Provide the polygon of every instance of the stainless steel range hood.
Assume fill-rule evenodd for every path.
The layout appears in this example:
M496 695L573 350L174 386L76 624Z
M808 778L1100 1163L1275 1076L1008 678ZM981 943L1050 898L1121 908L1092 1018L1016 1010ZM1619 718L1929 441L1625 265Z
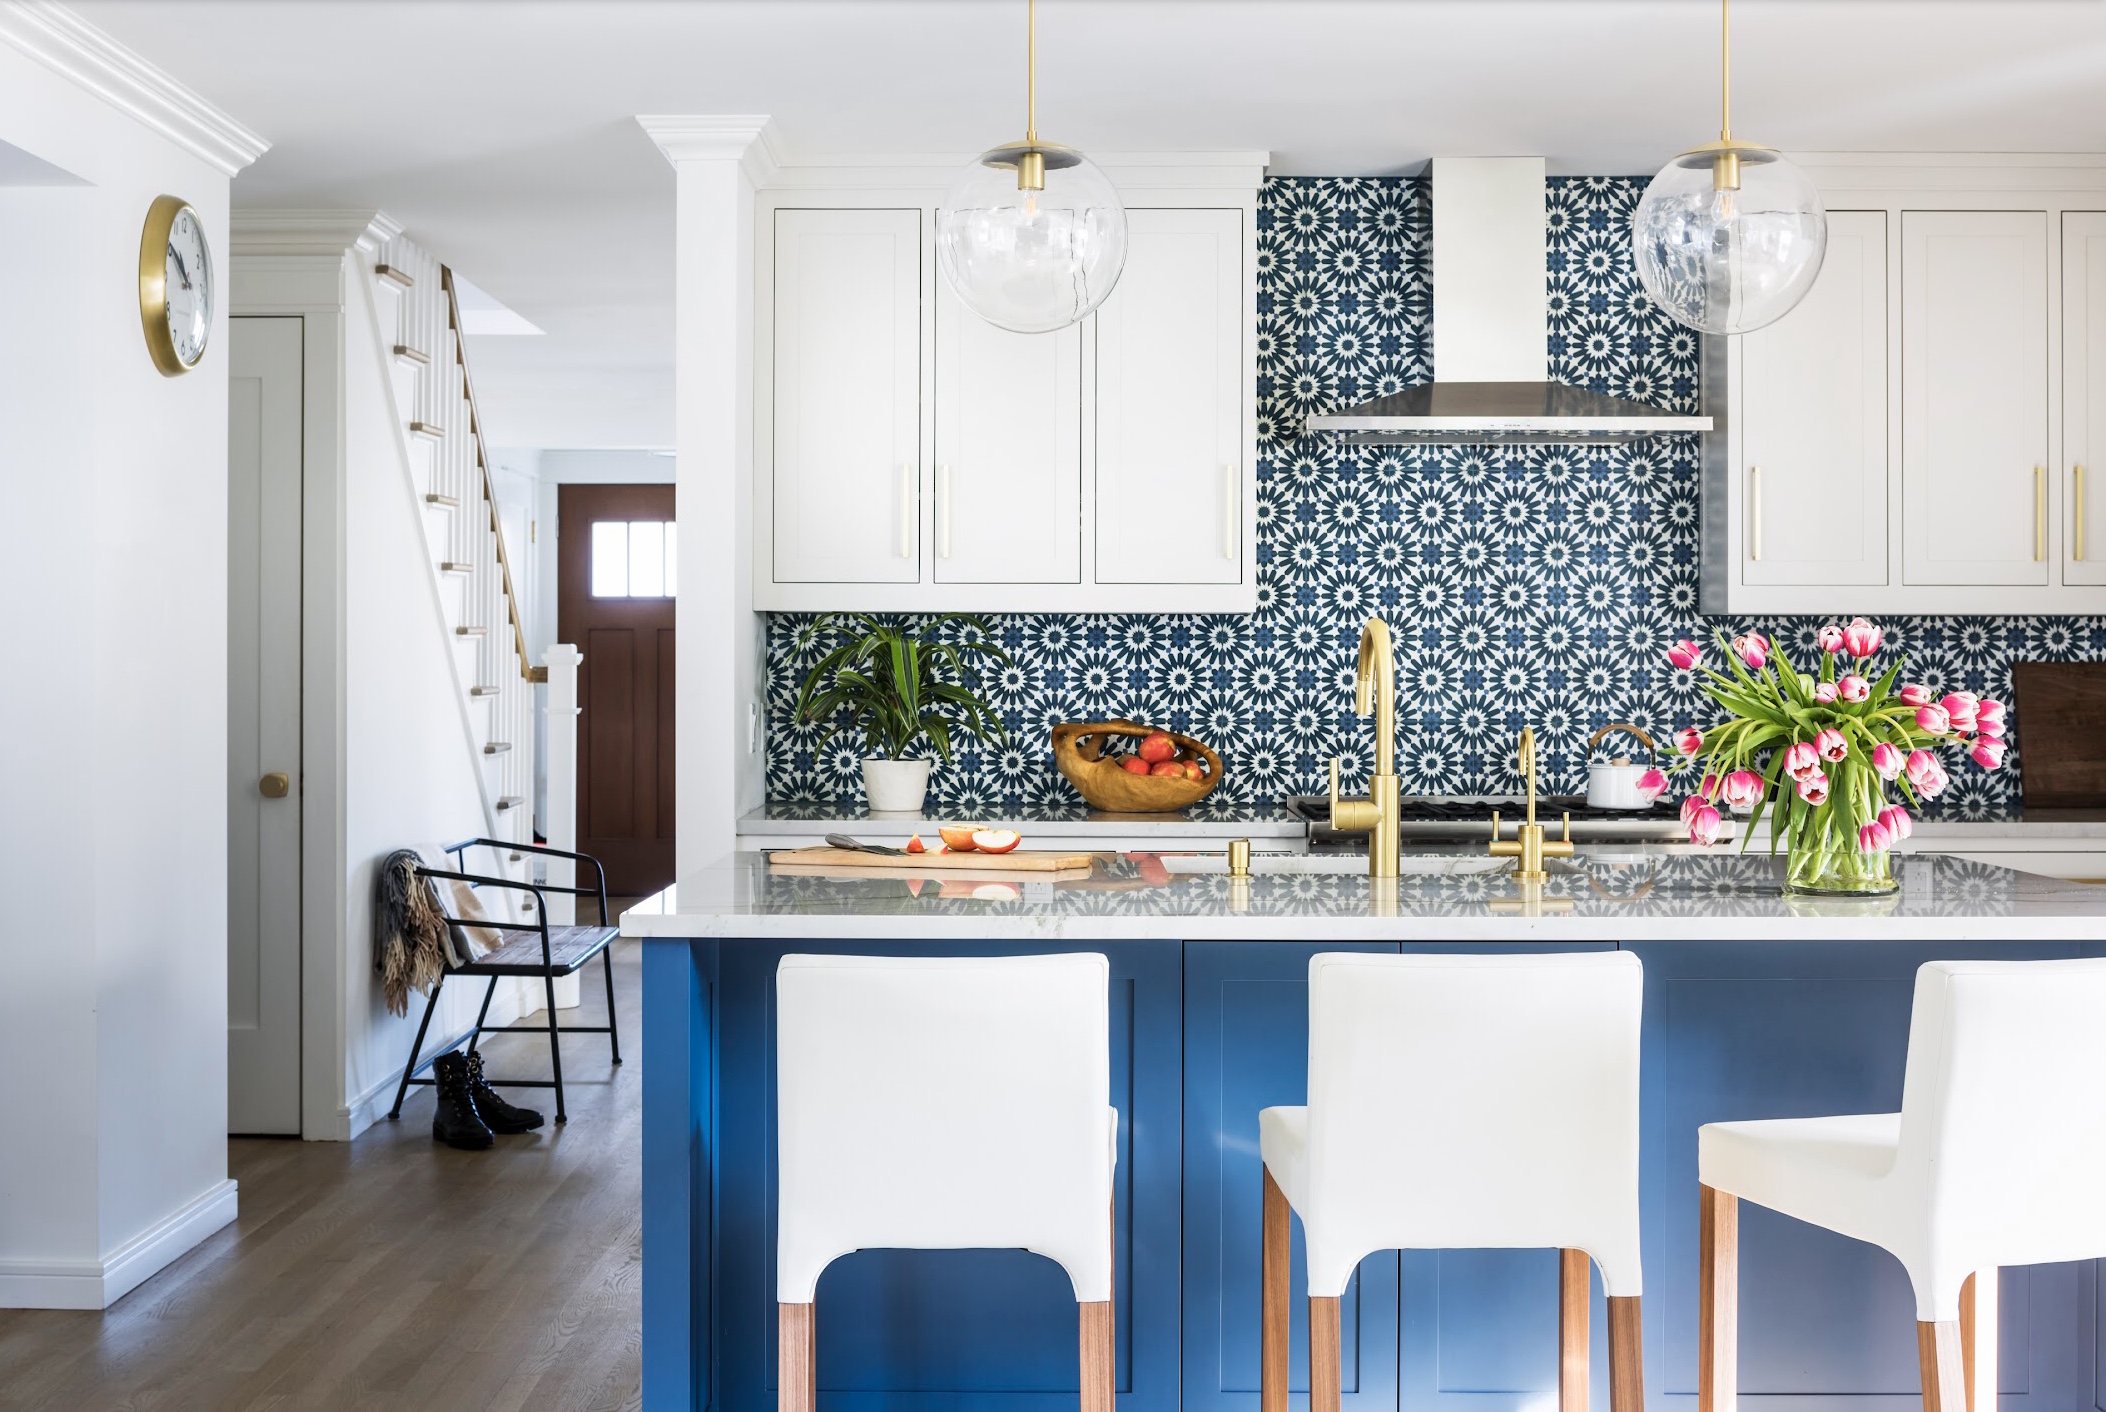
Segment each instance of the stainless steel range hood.
M1595 444L1628 442L1660 434L1710 431L1712 418L1677 413L1547 380L1544 162L1539 158L1436 158L1433 162L1433 349L1435 381L1337 412L1308 417L1305 429L1351 441L1381 444Z

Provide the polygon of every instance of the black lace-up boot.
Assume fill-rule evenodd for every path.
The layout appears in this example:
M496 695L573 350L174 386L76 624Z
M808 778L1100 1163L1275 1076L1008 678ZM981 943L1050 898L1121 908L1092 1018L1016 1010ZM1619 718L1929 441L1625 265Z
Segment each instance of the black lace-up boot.
M466 1056L469 1085L477 1111L492 1131L498 1134L518 1134L541 1128L544 1122L543 1115L538 1111L513 1105L502 1098L485 1079L483 1059L479 1051L472 1050Z
M434 1140L465 1150L488 1149L495 1143L491 1128L478 1111L473 1092L467 1058L457 1051L439 1056L433 1063L436 1099L432 1131Z

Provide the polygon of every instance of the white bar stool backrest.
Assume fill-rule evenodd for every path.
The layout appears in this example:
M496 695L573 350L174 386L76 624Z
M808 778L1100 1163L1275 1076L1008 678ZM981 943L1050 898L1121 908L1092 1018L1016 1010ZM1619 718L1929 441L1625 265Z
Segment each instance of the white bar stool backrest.
M1976 1265L2045 1263L2106 1256L2106 1203L2099 1184L2106 1171L2106 958L2059 961L1944 961L1925 964L1917 973L1895 1174L1922 1182L1933 1245L1934 1284L1955 1286Z
M1373 1250L1485 1247L1562 1247L1586 1250L1598 1262L1611 1297L1641 1294L1638 1203L1639 1077L1642 966L1628 951L1510 955L1384 955L1325 953L1312 957L1308 1094L1310 1246L1313 1284L1319 1239L1337 1257L1356 1261Z
M896 958L789 955L777 971L778 1291L782 1303L810 1303L821 1271L837 1257L861 1248L1026 1248L1053 1258L1068 1271L1080 1303L1111 1299L1109 1232L1115 1118L1109 1106L1108 960L1100 954L996 958Z

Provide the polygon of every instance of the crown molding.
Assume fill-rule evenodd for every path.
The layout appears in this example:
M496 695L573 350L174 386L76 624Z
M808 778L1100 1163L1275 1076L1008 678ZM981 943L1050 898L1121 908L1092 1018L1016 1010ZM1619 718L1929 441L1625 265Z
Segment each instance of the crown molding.
M340 257L353 248L371 256L402 232L402 226L384 213L363 209L275 209L235 207L231 216L231 252L238 256L309 256Z
M267 150L269 142L56 0L5 0L0 3L0 40L232 177Z
M776 130L769 115L636 115L637 122L675 166L685 161L738 161L756 187L771 183L785 164Z

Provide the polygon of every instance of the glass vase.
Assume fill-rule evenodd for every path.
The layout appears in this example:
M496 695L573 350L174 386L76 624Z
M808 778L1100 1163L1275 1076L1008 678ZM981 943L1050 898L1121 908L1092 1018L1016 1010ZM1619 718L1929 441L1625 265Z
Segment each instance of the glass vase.
M1822 834L1805 845L1792 848L1788 856L1785 889L1788 893L1828 896L1878 896L1898 890L1888 850L1863 851Z

